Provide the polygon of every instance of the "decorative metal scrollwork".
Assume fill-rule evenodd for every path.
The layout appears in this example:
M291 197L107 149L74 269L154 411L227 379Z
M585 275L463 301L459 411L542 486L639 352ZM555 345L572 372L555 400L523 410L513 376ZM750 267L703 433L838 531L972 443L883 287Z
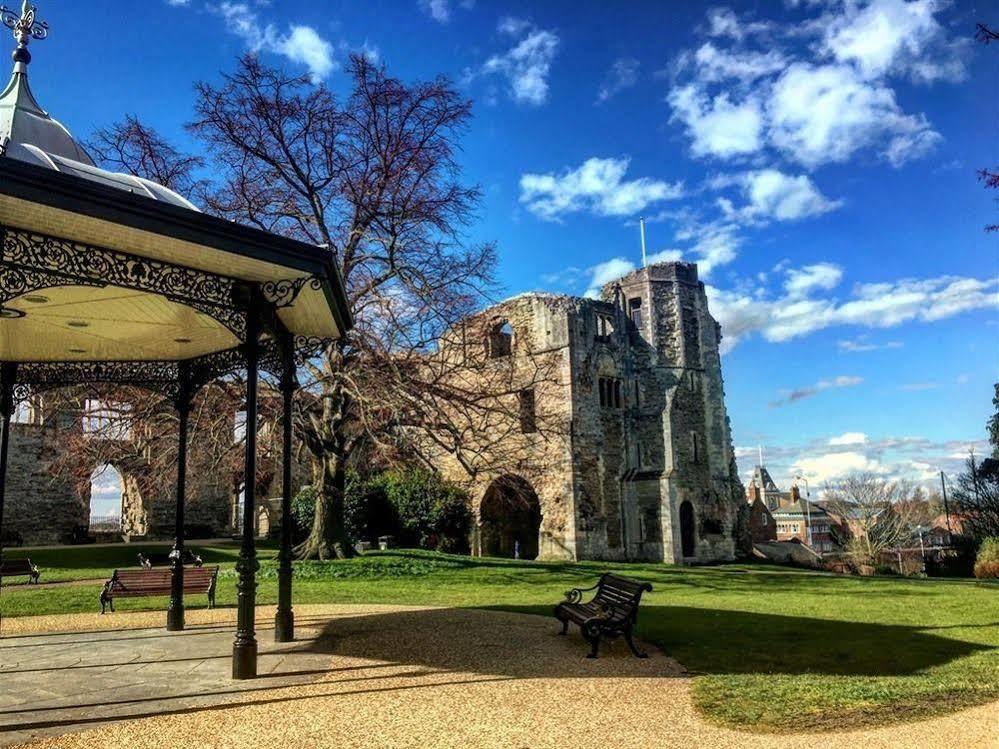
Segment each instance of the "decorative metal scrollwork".
M261 285L261 293L264 299L276 308L281 308L291 306L303 288L307 285L313 290L318 290L322 288L322 279L315 276L306 276L301 278L266 282Z
M5 6L0 7L0 22L14 32L14 36L20 45L26 45L29 39L44 40L48 36L49 27L46 22L36 20L37 8L25 0L23 1L20 13L9 9Z
M294 341L294 355L296 364L301 366L310 360L320 356L334 341L334 339L306 336L295 336Z
M236 302L239 281L220 275L14 228L0 227L3 243L0 259L0 304L28 292L56 286L83 285L99 287L114 286L158 294L172 301L192 308L212 318L228 329L240 340L245 340L246 324L245 313Z
M107 362L32 362L20 364L17 373L18 387L27 387L32 394L74 385L93 383L102 383L138 386L174 398L181 387L177 362L143 361L131 362L111 361Z

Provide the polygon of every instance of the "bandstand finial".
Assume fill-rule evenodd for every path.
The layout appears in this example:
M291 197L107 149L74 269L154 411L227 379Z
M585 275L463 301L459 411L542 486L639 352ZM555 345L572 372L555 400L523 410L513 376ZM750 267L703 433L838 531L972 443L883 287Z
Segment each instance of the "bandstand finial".
M12 31L18 46L12 54L13 62L27 65L31 59L27 46L31 39L42 40L48 36L49 27L46 22L36 20L37 7L24 0L19 14L9 9L5 6L0 6L0 22Z

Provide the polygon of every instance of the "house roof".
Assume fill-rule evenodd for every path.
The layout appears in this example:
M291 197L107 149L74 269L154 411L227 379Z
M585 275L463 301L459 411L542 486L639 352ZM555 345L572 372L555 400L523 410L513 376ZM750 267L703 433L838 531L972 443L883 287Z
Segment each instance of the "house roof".
M789 517L787 516L804 517L809 514L813 519L817 516L824 516L828 517L828 513L820 506L815 503L805 499L801 499L791 504L780 507L772 511L772 515L776 518L780 516Z

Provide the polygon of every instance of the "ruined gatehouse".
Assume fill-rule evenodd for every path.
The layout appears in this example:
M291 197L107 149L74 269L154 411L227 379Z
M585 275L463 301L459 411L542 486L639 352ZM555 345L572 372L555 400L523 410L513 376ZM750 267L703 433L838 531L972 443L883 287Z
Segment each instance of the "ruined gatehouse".
M505 372L511 382L507 423L498 417L464 437L466 448L489 456L470 474L469 462L443 450L434 460L446 476L469 489L476 521L472 552L484 555L574 559L644 560L674 563L731 560L747 542L744 491L737 473L725 403L719 351L720 327L710 314L706 294L693 263L658 263L603 287L600 300L542 293L525 293L482 311L441 341L441 356L477 362L467 368L470 385L493 370Z

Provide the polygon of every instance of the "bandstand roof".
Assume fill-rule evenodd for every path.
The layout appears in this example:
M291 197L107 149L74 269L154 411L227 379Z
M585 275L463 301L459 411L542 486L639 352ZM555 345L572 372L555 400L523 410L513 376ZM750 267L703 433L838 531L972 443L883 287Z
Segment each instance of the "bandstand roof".
M134 362L169 363L196 360L236 349L245 339L247 309L263 309L265 337L318 341L341 337L351 324L342 279L329 250L204 214L179 194L147 180L98 168L68 130L41 109L27 84L28 38L45 38L47 27L27 29L12 15L3 19L18 39L13 75L0 97L0 361L31 365Z

